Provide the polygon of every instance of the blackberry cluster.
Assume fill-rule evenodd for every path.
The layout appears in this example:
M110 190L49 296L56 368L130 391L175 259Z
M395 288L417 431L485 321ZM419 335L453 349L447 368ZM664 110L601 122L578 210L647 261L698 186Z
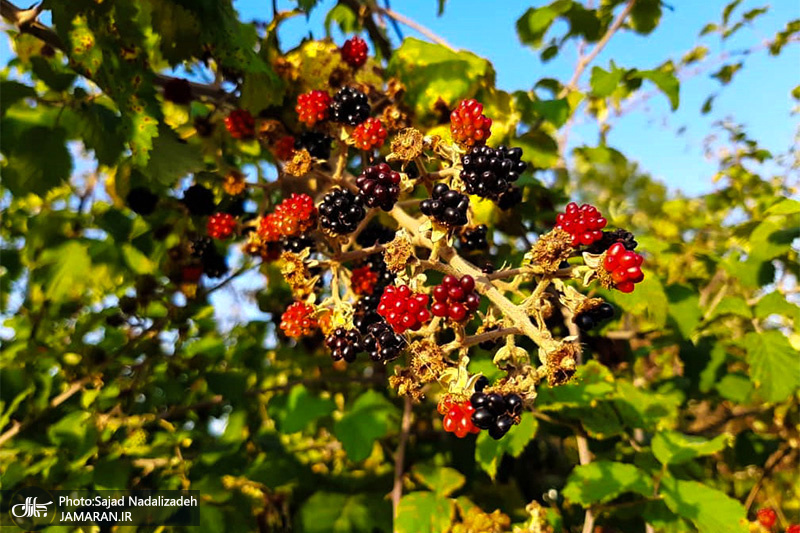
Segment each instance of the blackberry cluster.
M358 198L351 192L347 190L339 188L334 188L323 197L323 202L319 205L320 221L321 226L335 234L344 235L351 233L356 230L359 224L365 217L366 213Z
M528 165L521 161L522 152L521 148L508 148L502 145L495 149L488 146L473 146L468 153L462 156L462 169L460 176L464 182L468 193L497 201L502 194L508 191L512 183L516 181L525 170Z
M379 244L385 244L392 241L394 239L396 231L389 228L379 223L371 223L357 236L356 240L357 244L362 247L370 247Z
M314 131L304 131L294 143L295 150L306 149L312 157L323 160L329 159L331 150L332 138L322 133Z
M479 391L474 393L470 399L471 404L475 410L472 416L472 421L478 428L488 430L491 437L496 440L502 438L515 423L522 411L522 398L514 393L503 396L497 393L486 393Z
M383 321L377 311L381 295L377 290L370 295L366 295L361 297L356 304L354 309L353 324L358 331L363 335L369 334L369 327L374 324Z
M194 184L187 189L184 193L183 202L191 214L197 216L205 216L210 215L214 212L216 205L212 191L203 186L198 184Z
M473 312L477 310L481 298L475 290L475 281L471 276L466 275L459 279L451 275L445 275L441 285L436 286L433 290L434 303L431 309L433 315L439 317L446 317L456 322L462 322L468 320Z
M468 223L467 214L469 207L469 200L467 196L450 189L447 185L440 183L433 188L432 197L421 202L420 207L422 213L449 227L462 226Z
M587 331L592 329L602 322L614 317L615 311L613 306L608 303L604 303L588 311L586 311L577 315L573 318L573 322L582 330Z
M400 191L399 185L401 177L399 173L392 170L390 166L386 163L380 163L366 168L356 180L356 185L359 187L358 200L369 208L380 208L385 211L390 211L394 206L398 198Z
M153 193L146 187L138 187L131 189L125 199L130 209L136 213L142 215L149 215L154 212L159 199L157 195Z
M325 344L331 351L331 356L334 361L344 360L349 363L355 361L358 354L362 351L361 344L361 337L357 330L338 327L326 337Z
M366 120L369 116L371 109L366 96L364 93L351 87L342 87L334 96L330 107L331 121L352 126L356 126Z
M460 236L461 250L467 253L486 250L490 247L487 238L488 228L484 223L478 226L464 229Z
M190 248L192 255L200 259L202 266L202 272L212 278L218 278L224 275L229 270L225 256L219 253L211 238L207 237L202 237L192 242Z
M406 346L406 340L402 335L395 333L391 326L382 320L368 326L368 332L361 343L363 347L373 361L389 362L399 357Z
M500 209L505 211L512 208L521 202L523 198L522 191L520 188L514 185L510 187L507 191L500 195L497 201L497 204Z
M284 237L281 239L281 243L283 250L291 253L300 254L303 250L308 249L312 252L316 251L316 244L313 238L303 235L295 237Z
M595 254L601 254L609 249L614 244L619 242L624 246L626 250L632 251L635 250L638 244L631 232L623 229L615 229L615 230L603 232L602 237L587 248L587 252Z

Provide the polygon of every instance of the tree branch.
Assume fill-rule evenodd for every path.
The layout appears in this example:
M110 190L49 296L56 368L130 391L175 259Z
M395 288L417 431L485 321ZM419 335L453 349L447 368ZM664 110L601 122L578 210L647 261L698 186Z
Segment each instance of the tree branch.
M452 49L454 48L444 39L425 27L415 21L388 8L384 8L376 5L373 9L389 18L411 28L435 43Z

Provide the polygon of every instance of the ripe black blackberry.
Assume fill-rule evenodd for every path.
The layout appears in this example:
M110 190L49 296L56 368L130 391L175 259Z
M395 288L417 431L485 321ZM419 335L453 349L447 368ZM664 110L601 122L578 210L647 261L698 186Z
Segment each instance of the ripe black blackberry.
M300 254L303 250L308 249L312 252L316 251L316 243L313 238L303 235L295 237L284 237L281 242L283 250L291 253Z
M192 215L199 216L205 216L210 215L215 211L216 205L212 191L203 186L198 184L194 184L187 189L184 193L183 202L186 206Z
M371 109L366 96L364 93L351 87L342 87L334 96L330 108L331 121L335 122L355 126L363 122L369 117Z
M215 245L213 241L210 237L200 237L190 243L190 248L191 254L195 257L202 259L207 253L216 253L216 249Z
M396 231L385 226L379 223L371 223L357 236L356 240L357 244L362 247L370 247L375 245L388 243L394 239Z
M432 194L432 198L423 200L420 205L422 213L449 227L453 227L466 225L468 221L467 214L469 207L469 200L467 196L450 189L447 185L440 183L434 187Z
M142 215L149 215L154 212L159 199L157 195L153 193L146 187L137 187L130 190L130 191L126 197L126 201L130 209L136 213Z
M320 221L321 226L337 235L345 235L353 232L365 217L366 213L358 198L354 194L347 190L339 188L334 188L323 197L323 202L319 205Z
M329 159L330 155L333 138L319 132L313 131L304 131L295 141L294 147L298 150L302 149L306 149L312 157L319 159L325 160Z
M605 302L588 311L579 314L573 317L573 321L581 330L588 331L592 329L601 323L614 317L615 313L614 307L610 304Z
M375 283L375 288L381 290L394 282L396 275L388 269L381 253L378 253L368 256L364 264L365 264L378 275L378 277Z
M166 82L163 88L163 93L164 99L178 104L185 105L190 103L193 97L191 84L187 80L180 78L173 78Z
M586 251L593 254L601 254L608 250L612 245L618 242L622 243L626 250L634 251L638 244L632 233L623 229L617 229L610 231L604 231L601 239L591 244Z
M358 354L362 351L361 344L361 336L356 329L347 329L338 327L326 337L325 344L331 351L331 356L334 361L338 361L343 359L349 363L355 361Z
M483 251L489 249L489 244L487 238L488 228L484 223L478 226L464 229L460 236L460 247L462 251L467 252Z
M227 263L226 257L218 252L215 247L204 253L201 259L204 274L211 278L217 278L221 277L228 272L229 269Z
M389 362L399 357L406 346L406 340L402 335L395 333L391 326L382 320L373 324L368 327L368 333L364 338L362 342L363 347L373 361Z
M363 335L367 335L369 326L382 320L380 316L377 312L377 308L379 304L381 292L376 290L372 295L365 295L360 298L354 307L353 326Z
M240 196L230 197L225 198L220 204L219 208L219 212L226 213L236 217L241 217L245 212L244 210L246 198L241 194Z
M500 209L505 211L512 208L521 202L523 198L521 189L516 186L511 186L507 191L500 195L497 201L497 204Z
M468 193L496 200L511 187L512 183L516 181L525 170L528 165L521 161L522 152L521 148L508 148L500 145L497 149L484 145L472 147L469 152L462 156L462 169L460 176L466 187Z
M356 184L359 189L358 196L361 202L369 208L380 208L385 211L390 211L394 206L398 198L400 191L399 185L400 181L400 174L392 169L387 163L381 163L366 168L356 180Z
M497 393L486 393L482 391L478 391L471 396L470 403L475 410L472 415L472 421L475 426L489 431L489 435L496 440L502 438L514 424L518 421L522 411L522 401L521 397L513 393L503 396Z

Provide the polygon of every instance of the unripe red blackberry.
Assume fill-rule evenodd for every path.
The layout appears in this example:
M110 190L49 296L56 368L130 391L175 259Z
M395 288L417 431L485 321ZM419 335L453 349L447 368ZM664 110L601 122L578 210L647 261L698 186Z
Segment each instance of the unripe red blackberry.
M281 161L288 161L293 157L295 149L295 139L291 136L283 136L274 143L272 147L272 151L276 158Z
M340 235L345 235L356 230L361 221L365 218L366 213L359 200L355 195L348 190L338 188L334 188L323 197L323 202L319 205L320 221L321 226L335 234Z
M356 126L366 120L369 116L371 109L366 96L363 92L351 87L342 87L334 96L330 108L330 117L332 121L352 126Z
M163 92L164 99L178 104L185 105L190 103L192 99L192 91L191 84L186 79L178 78L169 79L164 85Z
M365 64L367 60L368 48L367 44L364 40L357 36L355 36L346 41L340 49L343 60L355 69Z
M483 115L483 106L474 99L463 100L450 115L451 122L450 127L453 138L456 142L468 147L484 144L491 134L491 128L492 120Z
M326 346L331 350L331 356L334 361L338 361L343 359L349 363L355 361L358 353L362 351L361 344L361 337L357 330L339 327L329 334L325 341Z
M443 429L447 432L453 433L459 438L463 438L470 434L474 434L479 433L480 429L473 424L472 418L475 410L469 401L454 402L450 401L445 401L443 407L444 412L443 425Z
M380 208L385 211L390 211L393 207L397 200L400 192L399 186L401 178L399 173L392 170L390 166L386 163L382 163L374 166L367 167L356 180L356 184L359 189L358 197L360 202L370 208Z
M248 110L241 109L236 109L229 114L224 120L226 128L233 139L249 139L254 137L255 133L255 120Z
M290 197L284 200L275 208L274 212L261 218L258 228L258 233L264 240L272 242L277 241L284 237L295 236L305 233L314 227L316 223L317 211L312 198L305 194L292 193Z
M198 184L194 184L187 189L184 193L182 201L186 206L191 214L197 216L205 216L210 215L214 212L216 205L212 191L203 186Z
M589 245L601 239L603 235L602 229L606 226L607 222L596 208L588 204L584 204L579 207L576 203L572 202L566 206L565 212L557 215L556 220L556 227L565 231L572 236L572 245L576 247L580 245Z
M466 225L468 221L467 214L469 207L469 200L467 196L450 189L445 184L439 183L434 188L432 192L432 198L423 200L420 205L420 209L422 213L449 227L453 227Z
M463 322L469 319L479 306L481 298L475 290L475 282L473 278L467 275L459 279L451 275L446 275L443 280L442 284L435 287L432 291L434 302L430 310L435 317L446 317L455 322Z
M368 326L368 332L362 341L362 347L368 354L373 361L388 362L393 360L401 355L407 344L405 338L401 335L395 332L391 326L384 321L381 320Z
M409 329L416 331L425 323L430 320L430 313L427 308L429 299L428 295L415 293L406 285L386 287L382 295L377 311L397 333L402 333Z
M377 274L376 289L380 289L381 294L385 287L391 285L395 279L395 274L389 270L385 262L381 253L376 253L369 256L365 262L368 267Z
M313 131L307 131L302 133L296 141L294 148L297 150L306 149L311 156L321 160L325 160L329 159L331 150L332 138L322 133Z
M770 508L763 508L758 510L756 514L758 522L765 528L770 529L774 526L777 520L777 514L775 510Z
M331 101L331 96L325 91L313 90L309 92L299 95L295 109L298 115L298 121L305 123L308 127L312 127L318 123L327 120L329 116L329 109Z
M313 316L314 308L311 306L299 301L294 301L286 310L281 317L280 327L284 334L292 338L300 338L311 334L318 326L317 320Z
M380 148L384 143L387 136L387 132L380 120L374 117L370 117L356 127L351 136L356 147L362 150L371 150L375 148Z
M614 283L614 287L624 293L631 293L634 289L634 284L641 282L645 278L641 268L643 261L643 257L632 251L626 250L623 244L618 242L612 245L606 253L603 263L603 268L610 273Z
M527 164L521 161L522 153L521 148L509 148L502 146L495 149L487 146L474 146L461 158L463 170L459 173L468 193L497 201L502 194L508 191L511 186L526 169Z
M159 199L157 195L153 193L146 187L137 187L130 190L130 191L126 197L126 201L130 209L136 213L144 216L152 214L154 212Z
M353 269L351 274L350 283L351 290L358 295L369 295L373 294L378 278L378 274L372 270L369 266L364 265Z
M236 227L236 222L233 216L228 213L215 213L209 217L207 224L207 234L211 237L217 239L226 239L232 235Z

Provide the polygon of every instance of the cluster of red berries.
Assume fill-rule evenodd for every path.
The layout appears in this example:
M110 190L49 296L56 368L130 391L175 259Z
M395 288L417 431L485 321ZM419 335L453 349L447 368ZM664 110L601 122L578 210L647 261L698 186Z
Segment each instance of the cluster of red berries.
M429 295L414 293L407 285L387 286L381 297L377 312L391 325L395 332L402 333L408 330L418 330L422 325L430 320L430 313L427 308L429 301Z
M312 198L308 195L293 193L290 197L282 201L273 212L263 217L259 224L258 233L265 241L274 242L284 237L300 235L313 227L316 223L317 211Z
M355 69L365 64L367 60L368 49L367 42L356 35L343 44L340 50L343 60Z
M450 116L451 122L450 127L453 138L456 142L465 146L470 147L474 145L484 144L491 134L491 130L492 120L483 114L483 105L473 99L469 99L460 102L456 109L452 111Z
M207 224L207 234L214 239L226 239L232 235L236 227L236 222L233 216L228 213L215 213L209 217Z
M451 275L446 275L441 285L436 286L433 290L433 296L434 302L431 308L432 315L439 317L447 317L456 322L462 322L468 320L479 305L480 297L475 290L475 281L471 276L466 275L459 279Z
M356 147L362 150L369 150L383 146L387 135L387 131L380 120L374 117L370 117L356 127L351 136Z
M236 109L229 114L224 120L226 128L231 136L236 139L249 139L254 137L255 133L255 120L249 111L242 109Z
M370 208L375 208L379 207L385 211L390 211L393 207L399 197L401 176L386 163L379 163L381 164L371 166L365 169L356 180L356 184L359 189L358 199L365 205Z
M369 295L373 294L376 285L378 281L378 273L373 270L369 265L364 265L352 270L351 274L350 285L353 292L358 295Z
M326 91L317 90L313 90L309 92L299 95L295 109L298 115L298 120L304 123L309 127L313 127L316 123L326 121L329 116L329 107L332 100L330 96Z
M634 289L634 284L641 282L645 278L641 268L643 257L635 252L627 250L622 243L615 243L607 251L603 262L603 266L611 275L615 288L625 293L631 293Z
M562 229L572 236L572 245L576 247L580 245L589 245L603 238L603 233L601 230L606 226L607 221L594 206L588 204L584 204L579 207L576 203L572 202L566 206L566 211L557 215L555 227Z
M444 415L443 423L443 427L446 432L454 433L459 438L463 438L469 434L477 434L481 430L473 424L472 419L475 409L468 400L460 401L455 401L451 398L445 398L439 404L437 408L439 413Z
M299 301L294 301L285 311L281 317L280 327L286 336L293 338L300 338L312 334L314 330L318 325L317 321L313 316L314 308L311 306Z
M756 515L759 523L765 528L770 529L774 526L777 520L777 514L775 510L770 508L763 508L758 510Z

